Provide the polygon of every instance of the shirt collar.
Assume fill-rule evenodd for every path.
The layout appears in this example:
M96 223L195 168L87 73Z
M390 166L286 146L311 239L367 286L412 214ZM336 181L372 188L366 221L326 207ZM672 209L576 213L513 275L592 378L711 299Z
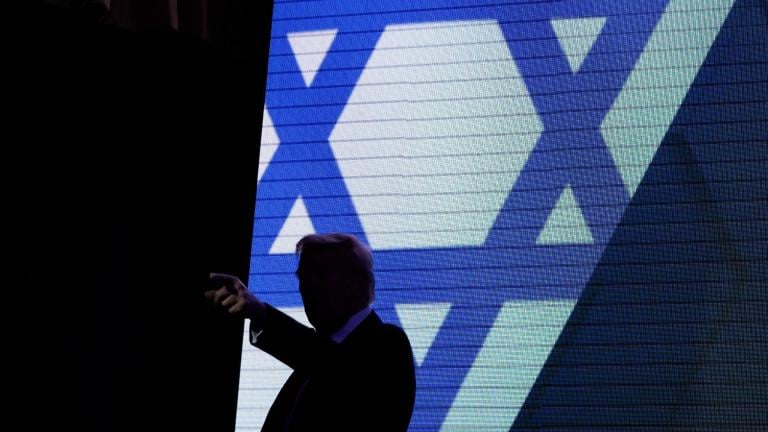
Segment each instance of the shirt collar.
M358 327L363 320L368 317L372 310L368 305L366 307L352 315L342 327L331 335L331 339L337 343L341 343L354 329Z

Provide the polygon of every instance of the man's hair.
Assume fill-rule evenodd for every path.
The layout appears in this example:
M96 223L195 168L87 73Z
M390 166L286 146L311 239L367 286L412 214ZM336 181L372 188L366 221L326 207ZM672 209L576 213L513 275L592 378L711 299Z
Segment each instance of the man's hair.
M373 302L375 295L374 289L375 283L373 271L373 258L370 248L364 244L356 237L350 234L342 233L328 233L326 234L312 234L304 237L296 244L296 254L300 256L316 256L320 253L330 253L333 257L333 263L326 263L325 271L331 271L342 277L355 281L364 291L369 305Z

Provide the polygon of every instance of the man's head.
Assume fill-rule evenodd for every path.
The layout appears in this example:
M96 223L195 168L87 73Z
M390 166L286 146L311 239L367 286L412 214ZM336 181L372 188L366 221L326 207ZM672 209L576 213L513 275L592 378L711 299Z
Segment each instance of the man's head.
M296 273L299 279L299 287L307 316L310 322L320 333L330 334L341 327L351 315L371 304L374 299L374 283L372 255L369 248L352 235L339 233L314 234L303 237L297 244L296 252L299 257L299 265Z

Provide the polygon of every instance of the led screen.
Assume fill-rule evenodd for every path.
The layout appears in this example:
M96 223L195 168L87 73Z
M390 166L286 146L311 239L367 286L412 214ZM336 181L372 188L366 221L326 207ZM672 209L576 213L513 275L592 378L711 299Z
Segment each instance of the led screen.
M548 1L441 0L423 1L277 1L274 7L258 177L258 185L249 286L262 299L305 322L295 276L295 242L307 233L340 231L354 233L373 249L377 282L375 308L384 320L403 326L412 343L417 371L417 396L411 430L508 430L513 426L588 282L643 181L678 112L734 7L734 0ZM236 430L257 431L290 369L246 343L243 349ZM744 2L759 15L757 2Z

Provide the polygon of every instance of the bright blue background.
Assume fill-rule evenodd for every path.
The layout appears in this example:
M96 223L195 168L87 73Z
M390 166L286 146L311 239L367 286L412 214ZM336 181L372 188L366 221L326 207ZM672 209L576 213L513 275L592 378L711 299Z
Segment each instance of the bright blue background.
M514 300L578 300L577 306L515 424L519 428L548 425L552 428L625 430L633 424L663 427L703 423L722 409L732 409L758 422L766 420L756 407L732 406L703 396L727 378L706 378L706 359L723 354L713 344L735 337L752 344L757 336L738 331L738 324L765 320L766 184L766 19L758 0L738 0L632 202L599 131L600 125L636 61L668 1L653 0L632 2L576 1L503 2L449 1L411 2L275 2L266 104L281 142L258 188L250 286L276 307L301 305L294 278L295 256L267 254L297 196L302 196L317 232L348 231L366 239L327 139L386 24L477 19L498 19L545 129L482 247L376 251L377 309L386 321L399 322L393 305L404 303L450 302L453 307L418 373L419 393L412 428L437 430L504 302ZM595 241L592 245L536 246L536 239L566 184L570 184ZM550 24L550 18L608 16L605 26L578 74L572 72ZM305 87L285 33L333 28L340 30L310 90ZM734 369L757 368L754 376L765 381L765 369L749 362ZM748 349L738 346L739 361L755 360ZM751 383L729 395L759 392ZM449 373L431 366L451 364Z

